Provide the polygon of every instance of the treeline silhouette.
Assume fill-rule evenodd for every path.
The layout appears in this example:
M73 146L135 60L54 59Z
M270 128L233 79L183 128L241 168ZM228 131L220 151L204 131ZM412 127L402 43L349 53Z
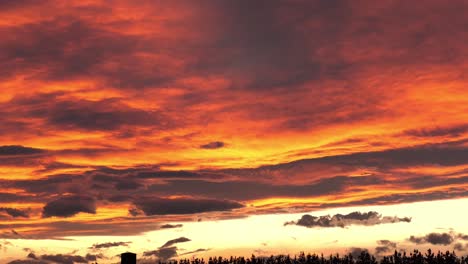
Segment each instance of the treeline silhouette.
M468 256L464 257L459 257L453 252L446 251L445 253L439 252L435 255L430 249L424 254L416 250L408 254L405 252L399 252L395 251L393 255L389 255L377 258L366 251L362 251L359 256L353 256L351 253L346 255L341 256L338 254L326 257L322 255L300 253L299 255L292 257L289 255L281 255L266 257L257 257L253 255L250 257L232 257L228 258L218 257L211 257L207 260L199 258L172 260L165 262L158 261L159 264L468 264Z

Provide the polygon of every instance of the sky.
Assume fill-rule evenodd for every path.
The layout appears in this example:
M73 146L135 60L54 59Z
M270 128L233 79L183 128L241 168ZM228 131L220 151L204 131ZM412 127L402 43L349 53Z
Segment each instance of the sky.
M136 252L140 263L188 257L294 254L301 252L354 253L363 249L380 256L397 250L428 249L453 250L460 255L468 255L468 232L466 206L468 202L468 28L467 1L341 0L239 1L219 0L183 1L107 0L56 1L52 0L8 0L0 2L0 263L25 264L64 263L119 263L119 254L126 251Z

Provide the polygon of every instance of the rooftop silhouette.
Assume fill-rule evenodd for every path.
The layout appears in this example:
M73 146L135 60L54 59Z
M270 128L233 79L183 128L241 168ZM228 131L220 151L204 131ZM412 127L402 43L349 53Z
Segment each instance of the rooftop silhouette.
M121 254L121 264L136 264L136 253L126 252Z

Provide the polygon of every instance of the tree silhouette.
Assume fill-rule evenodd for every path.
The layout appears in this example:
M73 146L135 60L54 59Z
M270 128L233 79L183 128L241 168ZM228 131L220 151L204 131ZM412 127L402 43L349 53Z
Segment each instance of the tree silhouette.
M351 253L341 256L338 254L325 257L322 255L301 253L292 257L289 255L281 255L266 257L260 257L253 255L247 258L243 257L232 256L228 258L218 257L209 257L207 262L202 258L171 260L164 262L159 261L158 264L468 264L468 257L459 257L453 252L446 251L445 253L439 251L436 255L429 249L424 255L420 251L416 250L408 254L404 251L400 252L395 251L392 255L383 256L379 261L367 251L363 251L355 258Z

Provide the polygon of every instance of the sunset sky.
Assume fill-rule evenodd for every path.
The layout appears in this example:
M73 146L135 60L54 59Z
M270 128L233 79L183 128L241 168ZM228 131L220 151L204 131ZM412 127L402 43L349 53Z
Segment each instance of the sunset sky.
M114 0L0 0L0 264L88 263L121 263L118 254L127 251L136 252L141 263L184 257L296 254L301 251L321 253L352 253L364 249L376 255L392 254L395 250L429 249L453 250L460 256L468 253L468 1L347 0L202 0L198 1Z

